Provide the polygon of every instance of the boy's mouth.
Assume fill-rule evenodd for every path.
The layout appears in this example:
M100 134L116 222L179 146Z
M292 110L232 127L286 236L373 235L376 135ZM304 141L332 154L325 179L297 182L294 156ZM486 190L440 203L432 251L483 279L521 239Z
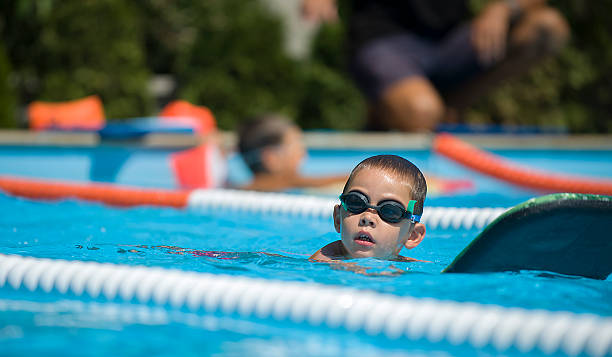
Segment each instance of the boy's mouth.
M371 246L375 244L375 242L371 235L369 233L365 232L361 231L363 232L359 232L354 238L354 241L358 244L364 246Z

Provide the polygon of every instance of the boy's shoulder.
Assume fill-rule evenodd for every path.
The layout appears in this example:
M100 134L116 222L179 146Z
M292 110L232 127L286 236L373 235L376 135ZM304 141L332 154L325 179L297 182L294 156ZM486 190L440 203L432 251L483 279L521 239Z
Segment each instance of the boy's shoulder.
M321 261L343 260L347 258L347 254L346 250L343 245L341 239L333 242L326 245L313 254L308 260Z

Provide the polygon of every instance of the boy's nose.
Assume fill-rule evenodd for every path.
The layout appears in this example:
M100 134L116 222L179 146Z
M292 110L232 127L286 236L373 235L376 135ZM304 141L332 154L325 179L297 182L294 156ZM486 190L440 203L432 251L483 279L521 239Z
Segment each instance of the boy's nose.
M377 214L374 210L370 209L368 209L368 210L362 213L360 220L360 225L363 226L370 226L374 227L376 225L374 215Z

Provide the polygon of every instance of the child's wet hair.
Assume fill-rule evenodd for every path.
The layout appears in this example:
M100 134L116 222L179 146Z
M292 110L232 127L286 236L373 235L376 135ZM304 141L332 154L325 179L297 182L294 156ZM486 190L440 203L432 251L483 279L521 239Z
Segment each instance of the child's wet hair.
M427 184L424 176L417 166L408 160L396 155L377 155L365 159L358 164L352 171L343 189L343 194L348 189L352 180L357 173L366 168L373 169L377 169L391 173L409 182L411 187L411 199L416 200L415 208L413 214L422 215L424 203L427 191Z
M253 174L267 172L267 169L262 162L261 157L262 150L266 148L280 145L287 130L294 126L292 122L283 116L275 114L266 114L248 119L245 123L241 125L238 131L238 149L243 159Z

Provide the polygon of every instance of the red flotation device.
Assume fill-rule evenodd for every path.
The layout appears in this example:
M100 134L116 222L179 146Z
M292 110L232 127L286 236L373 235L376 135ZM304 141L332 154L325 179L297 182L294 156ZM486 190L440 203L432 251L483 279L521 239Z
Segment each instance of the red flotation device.
M203 106L197 106L185 101L178 100L170 103L160 113L161 120L188 125L202 138L203 143L194 148L181 151L171 155L171 165L179 187L185 189L221 187L225 181L227 173L227 166L216 137L217 128L215 119L211 111Z
M92 95L87 97L70 101L54 102L35 101L29 104L27 109L29 125L30 129L38 131L45 130L99 130L104 126L106 121L102 101L97 95Z

